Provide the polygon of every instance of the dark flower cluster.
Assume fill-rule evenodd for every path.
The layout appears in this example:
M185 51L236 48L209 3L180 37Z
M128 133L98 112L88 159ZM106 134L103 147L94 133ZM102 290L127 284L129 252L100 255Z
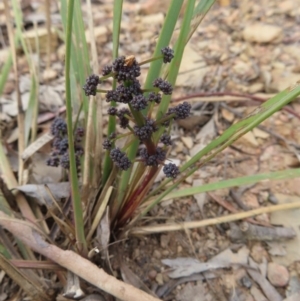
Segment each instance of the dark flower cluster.
M126 170L130 168L131 164L130 160L129 159L124 152L122 152L119 148L115 148L110 151L110 156L112 160L116 165L118 167L123 170Z
M160 93L150 92L148 96L148 101L151 102L156 102L154 103L159 104L161 101L161 95Z
M180 172L178 167L173 163L169 163L165 165L164 166L163 171L167 177L172 178L176 178L177 176Z
M100 82L99 76L92 74L86 79L86 83L83 87L84 92L85 90L85 95L88 96L92 95L95 96L97 92L97 86Z
M136 61L134 57L130 57L126 59L123 55L114 61L112 65L112 70L114 74L114 76L118 81L118 82L130 80L133 80L139 76L140 76L140 67L138 63Z
M180 119L184 119L188 117L190 115L191 105L187 102L183 102L183 103L178 105L174 107L169 109L168 114L175 114L174 120Z
M166 134L165 132L160 138L160 140L164 145L168 146L172 145L171 139L170 135Z
M140 127L138 126L134 126L133 131L134 129L134 134L142 141L147 139L150 138L153 132L157 131L158 128L157 127L155 124L155 121L151 119L146 119L145 125Z
M174 52L171 48L167 46L167 47L162 48L161 51L161 52L163 56L163 62L166 63L170 63L174 56Z
M45 162L49 166L56 167L61 166L66 169L69 169L70 165L69 155L68 151L69 145L67 135L67 125L64 119L58 117L54 119L54 120L51 126L50 131L54 137L52 146L54 150L53 151L50 158ZM77 170L80 166L80 158L84 152L81 143L82 139L84 135L84 131L83 128L77 128L75 134L75 139L74 143L75 155Z
M161 147L157 147L155 151L155 154L151 155L148 152L146 148L142 148L139 153L146 166L157 166L165 161L166 157L166 151L164 151Z
M171 95L173 90L173 88L171 84L167 81L162 79L163 78L159 78L157 79L153 82L153 86L158 88L166 95Z
M161 125L165 126L169 124L171 120L182 119L189 116L191 107L188 103L184 103L170 109L161 121L157 120L151 119L151 114L154 104L159 104L162 100L162 94L167 95L171 95L173 91L172 84L161 78L157 78L153 83L151 89L143 90L138 78L141 73L140 65L133 56L126 57L122 56L114 60L112 64L104 67L102 71L103 78L99 79L93 75L87 79L87 83L84 87L86 94L92 95L98 91L96 87L101 80L111 77L117 80L118 84L115 89L106 92L106 101L113 104L107 111L109 115L118 117L120 127L131 131L140 141L145 146L140 149L139 154L146 166L155 166L164 165L163 170L167 177L174 178L179 174L179 169L175 164L171 163L165 164L167 149L172 144L170 135L165 132L161 135L160 140L162 147L158 146L158 137L152 133L156 133ZM122 170L128 170L131 166L131 162L124 151L115 147L116 134L114 133L103 141L103 149L109 151L110 156L115 165ZM163 59L163 63L170 63L174 56L174 51L169 47L165 47L161 49L162 55L152 59ZM68 148L67 141L62 141L57 149L64 149ZM118 109L113 103L120 103L128 105L128 108L124 108ZM143 111L149 106L150 108L147 118ZM148 95L143 94L148 91Z

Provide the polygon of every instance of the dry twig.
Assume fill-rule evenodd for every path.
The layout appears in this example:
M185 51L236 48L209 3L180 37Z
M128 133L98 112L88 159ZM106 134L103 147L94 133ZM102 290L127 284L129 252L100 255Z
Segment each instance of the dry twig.
M38 231L33 228L30 224L23 222L21 225L19 220L10 217L4 213L0 211L0 225L2 226L16 236L26 244L33 250L39 253L75 274L81 278L110 294L124 301L161 301L159 299L149 295L144 292L109 275L88 260L69 250L65 251L51 244L47 243Z

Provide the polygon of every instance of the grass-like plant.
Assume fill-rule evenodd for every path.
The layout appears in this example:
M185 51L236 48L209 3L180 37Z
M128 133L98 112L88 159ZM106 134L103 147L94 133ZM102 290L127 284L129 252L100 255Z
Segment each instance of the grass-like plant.
M251 114L232 126L181 166L177 166L168 160L168 154L172 146L170 135L172 121L189 117L191 106L187 101L171 107L172 90L175 85L185 47L197 27L214 2L213 0L187 0L177 39L172 48L170 44L184 0L171 1L152 56L148 60L141 62L130 53L123 57L118 54L123 1L115 0L113 15L113 58L110 65L102 67L102 74L94 74L90 65L90 58L97 62L97 55L92 37L92 53L90 57L84 34L84 25L79 0L60 1L66 47L65 60L66 118L56 118L51 127L53 138L53 153L47 163L52 166L60 165L66 169L65 177L70 183L70 203L66 202L66 206L61 206L53 199L54 208L48 205L45 217L37 206L33 208L21 193L10 194L10 190L23 183L24 164L21 153L29 144L29 137L36 136L36 126L32 122L32 115L35 123L37 104L35 97L37 90L35 69L31 68L33 83L31 91L32 101L24 119L23 112L19 112L19 128L23 129L19 156L20 168L17 179L12 171L1 142L0 147L0 163L4 181L0 183L3 194L0 198L0 225L15 236L16 244L13 244L7 233L0 227L0 265L26 292L37 300L51 300L52 295L41 288L47 286L45 282L38 278L37 269L51 269L62 282L65 277L58 268L63 267L100 288L124 300L158 300L128 287L106 274L91 263L93 255L93 241L97 227L104 216L114 237L133 234L154 233L208 225L240 219L265 212L299 207L300 203L262 208L242 214L231 215L221 218L186 224L136 228L136 224L157 204L164 199L188 196L201 192L253 183L266 179L286 179L300 176L300 168L272 173L248 176L190 188L181 189L179 184L235 141L300 95L300 85L283 91L264 103ZM31 65L26 45L22 39L21 17L16 0L14 2L17 28L14 40L12 26L8 23L12 53L1 70L0 89L1 94L12 64L18 78L15 44L21 43ZM101 114L101 101L110 102L108 130L102 144ZM56 222L51 226L65 241L60 245L55 235L49 235L48 225L39 221L50 216ZM139 82L140 66L150 63L145 82ZM154 190L153 184L161 168L166 177ZM101 83L112 78L112 89L104 90ZM53 261L38 260L33 250ZM20 267L31 267L31 272L20 271ZM8 1L5 0L6 12L9 17ZM16 207L12 206L11 198L16 201ZM89 29L92 33L92 22Z

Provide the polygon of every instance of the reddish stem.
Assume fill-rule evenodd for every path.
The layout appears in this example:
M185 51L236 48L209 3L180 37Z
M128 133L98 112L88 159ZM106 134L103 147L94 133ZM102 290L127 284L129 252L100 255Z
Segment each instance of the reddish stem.
M132 194L128 199L124 206L121 210L119 214L120 218L118 222L118 227L122 227L125 223L130 217L139 205L145 194L148 191L150 187L148 187L148 190L146 188L148 184L156 174L158 167L152 167L148 174L146 176L143 180L143 181L139 186Z

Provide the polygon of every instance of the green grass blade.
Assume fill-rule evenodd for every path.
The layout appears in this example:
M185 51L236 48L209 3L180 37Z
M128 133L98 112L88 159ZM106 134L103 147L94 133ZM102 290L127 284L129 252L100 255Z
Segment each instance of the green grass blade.
M0 81L0 95L2 94L3 90L9 74L12 66L12 54L10 53L1 70Z
M71 53L71 47L72 43L71 39L72 35L72 31L74 4L74 0L69 0L68 4L67 15L66 40L65 72L66 100L67 121L68 137L69 152L70 166L70 176L72 192L72 198L74 214L75 222L75 230L77 243L80 250L87 251L87 246L84 232L83 213L79 190L78 177L76 167L74 147L73 131L72 112L71 88L70 77Z
M175 85L184 51L189 32L195 4L195 0L188 0L187 2L186 9L183 20L179 36L174 51L174 57L171 62L169 71L167 79L173 86ZM171 98L171 95L164 95L158 109L157 118L158 119L163 116L166 112L169 106Z
M25 116L25 125L24 123L25 131L25 142L27 146L29 141L30 130L32 126L33 122L33 118L35 118L37 116L36 111L38 108L37 103L38 105L37 84L36 80L34 76L31 76L31 84L29 100L28 107Z
M165 191L159 195L157 199L146 209L149 210L163 198L179 185L184 179L194 173L202 165L210 160L232 143L252 129L293 100L300 94L300 83L298 85L289 90L284 90L258 107L254 112L237 123L228 128L222 135L208 144L205 148L200 151L181 167L179 171L183 172L190 168L192 168L181 178L180 178ZM155 194L163 188L167 184L171 182L171 180L166 180L157 188L151 192L150 196ZM211 152L211 154L203 159L203 157Z
M178 19L183 2L183 0L172 0L169 7L166 17L157 42L153 56L154 57L161 55L161 49L164 47L169 45L174 31L177 20ZM162 59L151 62L145 83L144 88L147 89L152 88L152 84L155 79L159 77L163 61ZM175 51L175 57L177 54Z
M181 171L183 172L188 168L192 166L198 161L205 155L213 151L213 154L208 158L210 159L212 158L224 149L231 144L265 120L297 97L300 93L300 84L290 91L286 90L279 93L275 96L264 103L260 106L253 112L242 120L235 124L231 126L218 138L213 141L202 150L198 152L195 156L182 166Z
M300 168L295 169L290 169L276 172L266 173L236 178L222 181L213 183L205 184L201 186L194 187L182 189L173 192L164 197L164 200L169 199L189 196L210 191L227 188L253 184L265 180L285 180L300 177Z
M124 0L115 0L113 5L113 59L116 59L118 57L119 45L120 31L122 15L123 1ZM112 169L112 162L108 152L106 152L105 155L104 159L103 168L102 185L104 185L107 180ZM110 115L109 118L108 126L108 130L107 134L108 136L116 130L116 120L115 116ZM116 87L116 80L114 79L112 88L115 89ZM116 106L116 102L112 102L111 104L112 106Z
M81 107L82 102L82 107L85 113L85 117L87 116L89 99L82 91L82 87L84 84L87 77L91 72L88 50L87 42L86 41L83 21L81 9L81 1L76 1L74 5L74 17L73 22L74 28L72 36L71 63L72 61L71 68L72 78L76 79L75 83L72 79L72 89L71 91L72 95L73 111L77 114ZM60 1L61 5L60 11L61 17L63 22L64 32L66 32L67 24L67 1L62 0ZM74 87L74 82L76 85L76 90Z
M164 23L159 36L153 56L154 57L161 55L161 49L164 47L169 45L176 23L184 0L173 0L170 4ZM151 88L154 80L159 77L160 71L163 63L163 59L151 62L145 83L144 88ZM122 173L118 189L118 205L122 202L126 188L129 182L130 177L131 169L127 171ZM135 159L139 144L138 139L134 138L133 142L130 146L128 153L129 158L133 161ZM143 114L146 114L146 110L144 110Z
M206 14L212 6L214 4L215 0L201 0L196 6L193 13L193 17L190 28L187 41L188 42L201 22L205 16Z

